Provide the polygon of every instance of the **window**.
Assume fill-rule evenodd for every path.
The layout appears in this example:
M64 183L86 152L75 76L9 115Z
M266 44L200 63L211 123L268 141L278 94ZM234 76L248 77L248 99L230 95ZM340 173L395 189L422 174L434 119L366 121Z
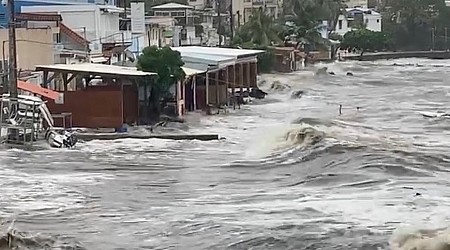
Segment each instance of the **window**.
M56 43L61 43L60 34L58 33L54 33L53 36L53 42Z
M165 12L164 10L164 12L158 11L156 13L155 11L155 16L169 16L169 12Z
M380 19L377 19L377 23L380 23Z
M338 25L338 29L341 30L342 30L343 26L343 21L341 20L339 20Z
M172 12L170 13L171 17L185 17L185 13L181 11L177 12Z

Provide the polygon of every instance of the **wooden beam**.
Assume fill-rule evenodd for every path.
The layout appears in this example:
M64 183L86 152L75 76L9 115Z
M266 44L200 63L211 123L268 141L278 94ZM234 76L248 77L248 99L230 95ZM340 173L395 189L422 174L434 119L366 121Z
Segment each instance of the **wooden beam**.
M47 79L44 83L44 86L51 82L56 77L57 73L55 73L50 77L48 77L48 70L47 73Z
M78 74L79 73L72 73L72 74L67 80L68 85Z

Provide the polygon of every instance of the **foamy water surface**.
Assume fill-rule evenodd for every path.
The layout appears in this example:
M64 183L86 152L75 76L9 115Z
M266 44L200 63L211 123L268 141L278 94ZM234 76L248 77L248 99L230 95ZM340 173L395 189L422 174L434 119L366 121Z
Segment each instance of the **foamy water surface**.
M190 114L187 133L219 133L225 140L205 142L197 141L142 140L95 141L80 144L76 150L58 150L48 149L36 151L8 150L0 151L0 216L5 228L14 224L20 249L142 249L408 249L435 244L432 249L445 249L435 242L445 242L449 223L450 180L450 118L424 118L419 112L449 111L450 101L450 61L442 60L405 59L373 62L348 62L326 65L335 75L315 76L314 71L322 65L291 74L279 75L264 75L262 88L270 94L265 100L257 100L231 113L207 117ZM272 90L271 85L276 81L290 86L284 90ZM305 94L300 98L291 98L291 92L302 89ZM442 229L444 233L424 233L421 229ZM434 238L424 244L422 238ZM355 76L345 76L350 70ZM339 104L344 108L339 116Z

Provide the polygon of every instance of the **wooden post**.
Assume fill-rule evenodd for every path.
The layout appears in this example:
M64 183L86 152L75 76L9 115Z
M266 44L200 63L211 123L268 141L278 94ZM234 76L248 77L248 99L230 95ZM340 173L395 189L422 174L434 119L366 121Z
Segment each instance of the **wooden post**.
M226 69L225 76L226 96L227 103L228 103L229 97L229 66L227 66Z
M249 61L247 64L247 68L246 66L247 70L246 72L247 78L247 87L248 93L250 93L250 89L251 83L250 77L251 75L250 68L251 66Z
M216 71L215 75L215 79L216 93L216 103L219 107L220 105L220 99L219 82L219 75L221 70L217 70L219 71Z
M197 78L195 74L192 79L193 94L193 98L194 112L197 108L196 99L196 82Z
M186 84L188 80L188 79L181 81L182 87L181 85L182 93L183 100L182 103L182 114L183 116L186 112Z
M48 88L48 72L49 71L45 70L43 72L43 84L44 88Z
M68 88L67 89L68 85L67 87L68 84L68 80L67 82L68 78L67 80L68 74L66 73L60 73L62 74L63 82L63 88L64 92L67 92Z
M243 84L244 80L243 77L244 79L243 68L243 64L239 64L239 85L241 96L243 93Z
M232 88L233 104L233 109L235 109L236 105L236 100L237 102L235 93L236 83L236 66L234 63L233 68L233 83Z
M209 72L206 72L206 81L205 85L206 85L205 89L206 93L206 105L209 105Z
M17 81L17 66L16 35L16 26L14 0L7 0L8 18L8 28L9 28L8 32L9 38L8 36L9 44L9 80L8 85L9 83L10 98L18 98Z

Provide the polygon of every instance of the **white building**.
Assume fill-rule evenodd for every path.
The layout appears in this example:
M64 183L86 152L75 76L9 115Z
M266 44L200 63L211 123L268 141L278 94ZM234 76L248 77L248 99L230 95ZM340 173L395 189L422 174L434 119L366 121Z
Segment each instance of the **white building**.
M177 23L174 29L173 44L174 46L187 45L200 45L202 41L201 33L196 26L200 25L199 20L198 21L194 12L194 7L175 3L168 3L166 4L160 5L152 7L153 12L155 17L171 17L175 19Z
M352 8L359 7L364 8L368 8L368 0L346 0L345 3L348 6L346 7Z
M362 26L369 30L373 31L382 32L382 18L381 14L372 10L365 8L346 8L347 16L340 15L337 23L335 28L335 32L343 36L348 32L357 28L358 23Z
M109 5L101 5L87 4L85 5L60 5L38 6L23 6L21 10L22 13L49 13L61 15L64 24L91 42L91 51L102 50L100 45L103 43L119 43L123 41L129 42L131 38L131 33L125 32L119 30L119 14L125 11L121 8Z
M172 40L175 24L175 19L168 17L146 17L145 22L146 22L147 38L149 46L157 46L162 47L167 45L172 47Z

